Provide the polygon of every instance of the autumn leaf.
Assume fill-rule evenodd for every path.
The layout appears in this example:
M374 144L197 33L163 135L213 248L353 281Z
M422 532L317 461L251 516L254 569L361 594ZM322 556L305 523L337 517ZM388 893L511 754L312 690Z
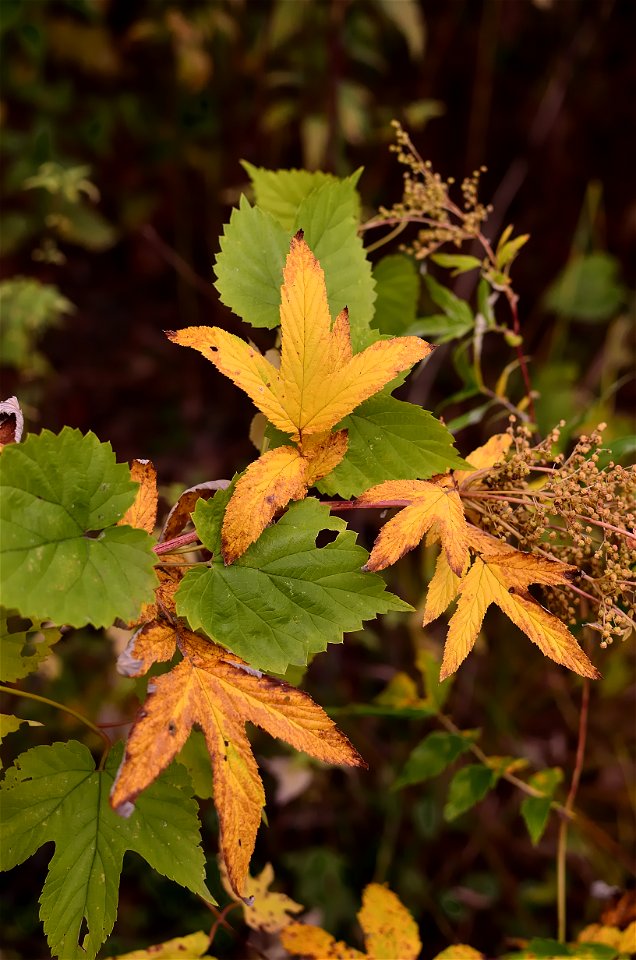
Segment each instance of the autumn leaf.
M443 613L460 592L461 578L453 571L449 565L446 553L442 550L437 557L435 572L429 583L426 598L422 625L425 626Z
M214 771L214 798L219 820L221 849L233 890L240 896L244 895L247 873L265 800L263 787L245 730L246 720L323 761L360 767L365 763L330 718L303 691L254 670L233 654L189 631L179 629L175 636L183 658L170 672L152 679L147 697L130 733L124 758L111 793L111 804L122 816L129 813L136 798L168 765L184 745L194 725L203 731ZM135 660L136 646L130 655Z
M136 950L108 958L106 960L176 960L196 960L203 957L210 945L210 938L203 930L188 935L177 937L159 944L155 944L145 949Z
M403 337L377 341L358 354L352 354L349 320L346 308L331 322L323 270L299 231L292 240L283 273L280 314L281 330L281 361L278 369L253 346L217 327L192 327L166 334L173 342L196 349L248 394L260 411L298 446L271 451L251 466L236 488L237 505L228 507L223 530L223 558L230 564L255 540L276 512L292 499L302 498L308 485L327 475L345 457L346 445L343 435L330 437L328 431L364 401L379 391L394 377L428 355L433 347L416 337ZM250 530L244 529L247 509Z
M283 945L291 954L321 960L402 960L416 960L422 948L417 925L397 896L385 886L373 882L365 888L362 900L362 907L358 914L358 919L364 935L366 952L362 953L333 938L321 928L300 923L292 923L281 931L280 938Z
M275 513L293 500L304 499L309 487L331 471L343 458L347 450L347 431L338 432L309 438L303 445L303 452L296 447L284 446L270 451L251 464L237 482L225 514L222 535L222 552L226 561L232 561L242 555L274 517Z
M457 491L429 481L407 480L396 480L382 483L369 489L356 500L357 504L370 504L380 501L398 501L406 504L399 514L384 524L377 538L365 569L376 571L382 569L394 563L418 544L432 527L440 538L451 570L458 575L462 574L468 561L468 530L461 501Z
M494 435L483 445L475 449L466 458L474 470L460 470L454 471L453 476L456 483L461 486L465 485L474 478L475 474L486 471L503 460L512 443L512 437L506 433Z
M277 933L291 922L290 914L300 913L305 908L282 893L271 891L270 887L274 880L274 870L269 862L257 877L247 875L244 891L244 897L238 900L243 911L243 917L246 925L255 930L263 930L269 933ZM231 898L236 899L236 895L229 881L224 861L220 858L219 866L222 884Z
M469 571L460 583L457 608L450 621L440 676L442 680L454 672L471 651L478 636L486 610L493 602L538 646L545 655L581 675L595 679L600 676L565 625L535 600L527 591L531 583L549 586L568 585L568 575L574 568L509 548L499 553L485 553L476 557ZM486 536L485 543L492 542L492 538ZM477 542L484 542L478 536Z
M144 530L148 533L152 533L156 522L158 498L156 471L151 461L147 460L135 459L131 466L131 479L140 484L134 502L119 521L119 525L127 525Z
M190 520L192 513L199 499L207 499L213 497L218 490L225 489L229 486L230 482L226 480L215 480L198 484L185 490L179 497L176 503L171 509L167 516L159 538L160 543L174 538L181 533Z

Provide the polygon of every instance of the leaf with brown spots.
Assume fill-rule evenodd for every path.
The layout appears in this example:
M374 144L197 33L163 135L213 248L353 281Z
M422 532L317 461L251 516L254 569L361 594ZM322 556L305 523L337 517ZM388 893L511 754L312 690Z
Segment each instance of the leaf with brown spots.
M148 533L152 533L156 522L158 498L156 471L151 461L147 460L135 459L131 465L131 479L139 484L135 500L119 521L120 525L127 525L144 530Z
M153 945L145 949L134 950L125 954L120 954L115 957L106 958L109 960L196 960L203 957L210 945L209 935L202 931L175 938L160 944ZM213 960L207 956L205 960Z
M269 933L277 933L291 922L290 914L300 913L305 908L282 893L271 891L270 887L274 880L274 870L269 862L257 877L247 876L245 885L244 898L239 898L238 901L243 911L243 917L246 925L255 930L263 930ZM236 895L231 887L224 862L221 858L219 864L221 878L223 885L230 897L236 900Z
M120 813L127 814L138 795L155 780L180 751L195 725L203 731L213 767L215 803L219 820L221 849L231 885L237 895L244 896L246 879L265 800L264 791L245 728L248 721L324 762L362 767L365 763L330 718L303 692L290 685L255 671L242 660L217 645L189 631L177 628L177 643L183 658L171 671L153 679L148 687L148 694L129 736L124 759L111 792L111 805Z
M292 955L306 957L316 960L399 960L417 960L422 947L417 926L411 915L395 894L384 885L373 883L367 886L363 894L362 907L358 914L358 919L364 935L366 952L362 953L341 942L336 942L333 937L320 928L300 923L293 923L283 929L280 936L282 944Z

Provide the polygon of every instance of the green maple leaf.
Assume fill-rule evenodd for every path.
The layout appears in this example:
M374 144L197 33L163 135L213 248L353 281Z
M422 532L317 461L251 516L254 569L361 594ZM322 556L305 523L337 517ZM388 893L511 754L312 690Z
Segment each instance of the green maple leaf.
M290 664L306 664L312 655L326 649L328 643L342 642L343 633L360 629L364 621L391 610L412 610L410 606L386 591L384 582L379 576L361 571L368 558L368 552L356 544L355 534L347 530L344 521L330 516L328 508L312 498L293 505L278 522L264 531L256 542L231 566L225 566L220 556L220 526L225 506L232 490L219 492L212 501L198 503L192 518L202 542L217 555L208 568L196 567L184 577L176 598L178 614L187 618L193 630L201 628L216 641L260 669L283 673ZM334 531L338 536L324 547L316 547L316 539L321 531Z
M109 626L117 617L130 621L138 615L143 602L151 601L156 580L152 540L146 532L117 523L134 500L137 487L126 464L117 464L111 446L95 436L65 427L58 436L48 431L29 436L24 443L7 445L0 460L0 555L4 604L24 615L74 625Z
M204 880L204 857L200 845L199 823L188 775L180 765L175 765L141 795L129 820L115 814L109 804L109 795L124 749L120 743L109 754L104 771L96 770L92 756L85 745L72 741L33 748L18 758L0 786L3 832L0 865L3 870L11 869L33 855L41 845L51 840L56 844L40 899L40 914L52 953L63 960L92 960L113 927L117 911L119 882L124 854L128 849L141 855L155 870L213 903ZM83 920L89 929L81 944L79 940Z

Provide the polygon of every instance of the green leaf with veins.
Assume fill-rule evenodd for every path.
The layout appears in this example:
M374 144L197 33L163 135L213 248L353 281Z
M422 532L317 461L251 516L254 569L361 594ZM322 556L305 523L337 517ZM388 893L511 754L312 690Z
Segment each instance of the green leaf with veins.
M343 633L361 629L363 621L392 610L401 611L412 610L410 606L386 591L384 581L377 575L361 571L369 553L356 544L355 534L347 530L343 520L330 516L329 508L311 498L291 506L278 522L264 531L256 542L233 565L225 566L219 554L208 567L196 567L184 577L176 597L177 613L187 618L192 630L202 629L217 642L235 653L256 668L281 673L291 664L303 665L315 654L326 649L328 643L342 643ZM199 537L210 550L218 551L219 530L224 508L231 491L218 492L212 501L198 503L193 518ZM316 547L316 539L322 530L336 533L335 540L322 547Z
M254 190L257 207L273 216L285 230L291 231L294 225L298 208L303 200L313 191L325 183L334 183L338 182L334 175L322 172L297 169L268 170L254 165L246 161L241 161L241 164L249 176ZM354 177L356 183L360 173Z
M214 903L206 887L196 803L192 799L192 787L185 769L176 764L142 794L128 820L116 815L109 805L109 793L124 750L120 743L110 753L103 771L96 770L89 749L76 741L34 748L20 755L0 786L3 830L0 866L6 871L33 855L43 844L52 841L56 844L40 899L40 914L50 948L61 960L92 960L111 931L115 921L123 856L128 849L141 855L156 871ZM81 944L79 939L84 920L88 931Z
M61 638L61 631L55 627L44 627L44 621L39 621L29 618L20 617L17 612L0 607L0 682L13 682L36 670L40 663L49 655L51 646Z
M110 443L101 443L93 433L83 434L66 426L58 436L48 431L29 436L24 443L7 445L0 460L0 554L3 602L28 617L52 620L59 624L108 626L118 617L129 622L137 616L143 603L152 600L155 583L153 539L144 531L116 523L134 500L138 485L131 480L129 466L116 463Z

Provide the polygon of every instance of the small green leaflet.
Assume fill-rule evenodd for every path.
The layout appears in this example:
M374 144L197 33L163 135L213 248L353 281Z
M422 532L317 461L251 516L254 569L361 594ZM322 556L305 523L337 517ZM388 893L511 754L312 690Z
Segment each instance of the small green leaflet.
M269 211L253 206L242 196L238 209L233 210L229 223L225 227L215 265L216 287L224 304L253 326L273 328L280 323L279 309L283 267L292 234L302 227L307 242L324 270L330 310L333 318L347 305L349 312L353 349L357 351L378 337L369 326L374 313L375 287L370 266L357 233L359 202L354 177L346 180L328 179L310 193L299 203L292 230L284 228Z
M31 720L23 719L10 715L0 714L0 743L8 735L15 732L24 724L31 726L43 726L40 722ZM2 762L0 759L0 769L2 769Z
M143 793L129 819L123 819L111 810L108 796L124 750L121 743L112 749L103 771L97 771L89 749L76 741L32 748L18 758L0 786L3 833L1 869L9 870L34 854L44 842L55 841L55 849L40 899L40 914L52 953L63 960L92 960L113 927L117 910L118 893L123 857L127 850L138 852L156 871L214 903L206 887L196 803L192 799L192 789L185 769L175 764ZM83 919L89 930L81 945L78 940Z
M383 257L373 269L373 277L376 283L377 298L373 323L382 334L401 335L415 321L420 285L417 269L412 258L398 254Z
M266 529L255 544L234 564L226 567L218 554L208 568L196 567L184 577L176 597L178 614L187 618L192 630L202 629L213 639L259 669L283 673L290 664L304 665L313 654L326 649L328 643L342 643L343 633L361 629L364 620L375 618L378 613L412 610L410 606L386 591L384 582L379 576L361 571L368 555L341 519L330 516L329 508L310 498L290 507L277 523ZM202 542L213 551L218 551L219 522L231 491L220 491L212 501L198 503L192 517ZM337 538L324 547L316 548L316 538L321 531L335 531Z
M499 777L499 772L483 764L469 764L458 771L451 782L448 798L444 808L444 818L448 821L454 820L484 798L489 791L495 786Z
M100 443L96 436L65 427L58 436L48 431L29 436L24 443L7 445L0 460L0 555L4 604L29 617L52 620L59 624L109 626L117 617L130 622L137 616L143 603L151 601L155 584L153 540L143 531L116 523L134 500L137 484L131 481L127 464L117 464L110 443Z
M50 647L60 639L61 631L54 627L43 627L44 621L37 621L30 618L21 618L16 611L8 611L0 606L0 682L13 682L33 672L50 653Z
M394 789L398 789L436 777L441 773L460 756L469 750L471 745L478 736L479 731L465 731L462 735L437 731L430 734L413 749L401 774L394 783Z
M539 771L529 778L528 784L547 795L543 798L527 796L523 799L521 806L521 812L534 846L538 843L545 830L548 821L552 799L557 786L563 779L563 771L559 768L551 768Z
M443 313L419 318L404 332L408 334L413 334L433 339L440 343L446 342L463 336L474 328L475 321L470 306L446 287L440 284L431 276L427 275L424 280L429 294L434 303L442 309Z
M468 469L467 465L453 447L454 440L448 429L430 413L412 404L398 400L386 394L380 394L364 402L338 426L347 429L349 444L345 459L317 486L320 491L330 496L337 495L347 498L357 495L375 484L391 479L426 479L438 473L443 473L450 469Z
M339 180L332 174L316 171L293 169L268 170L254 165L246 161L241 161L241 164L249 176L254 190L257 207L273 216L283 228L291 233L295 223L297 211L301 203L312 191L326 183L335 183ZM358 171L352 179L355 186L362 171Z

